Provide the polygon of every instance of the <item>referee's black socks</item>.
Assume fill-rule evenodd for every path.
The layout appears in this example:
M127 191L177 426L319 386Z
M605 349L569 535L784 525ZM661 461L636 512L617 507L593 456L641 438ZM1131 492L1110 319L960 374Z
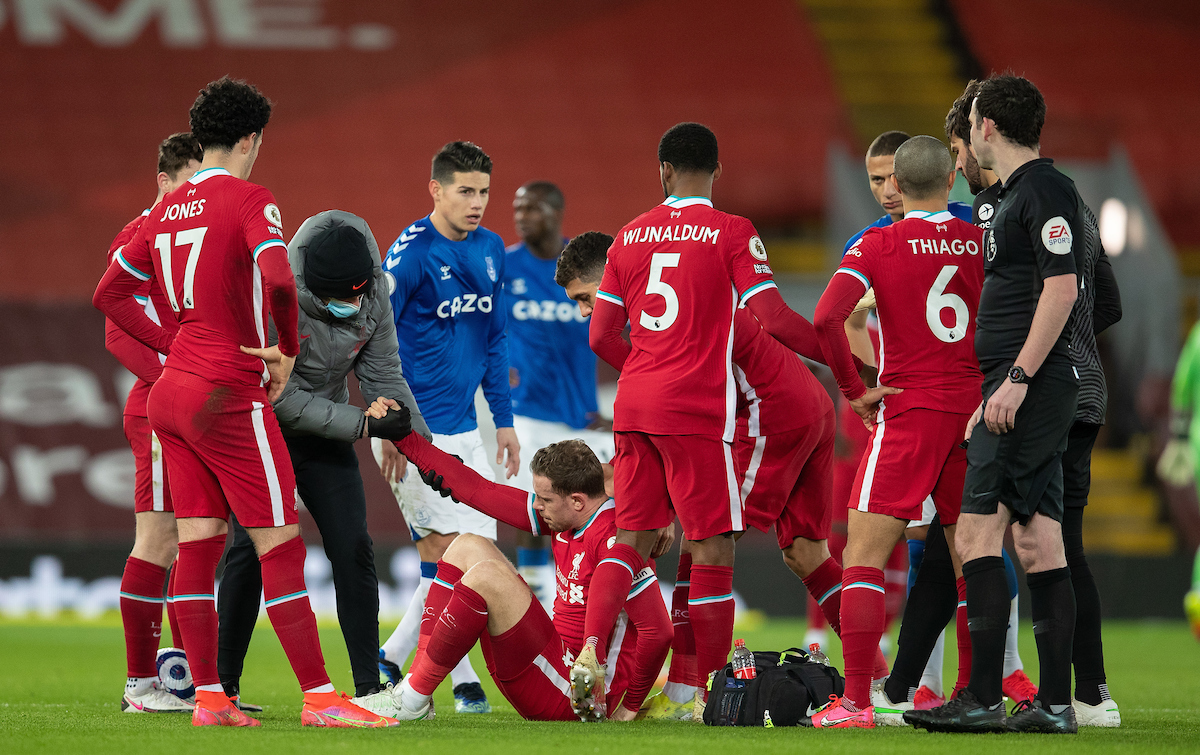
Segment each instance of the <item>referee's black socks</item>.
M1039 686L1038 699L1048 706L1071 705L1071 676L1072 648L1076 616L1076 601L1069 567L1027 574L1027 582L1030 592L1033 627L1039 655Z
M1005 640L1010 610L1009 590L1002 557L982 557L963 563L963 572L966 582L968 623L972 645L972 660L970 681L968 687L982 705L990 707L1003 702L1002 690Z

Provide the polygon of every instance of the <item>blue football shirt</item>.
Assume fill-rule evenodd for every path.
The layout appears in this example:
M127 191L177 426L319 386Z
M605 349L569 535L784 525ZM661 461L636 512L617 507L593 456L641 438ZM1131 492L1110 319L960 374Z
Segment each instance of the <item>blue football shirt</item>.
M542 259L534 255L523 242L507 248L504 278L508 313L509 359L511 367L516 369L519 383L511 389L513 413L544 421L564 423L575 429L584 429L598 410L596 386L596 356L589 346L587 321L581 315L578 307L554 281L557 259Z
M893 222L889 213L859 231L846 242L843 251L843 255L852 246L870 229L890 226ZM973 209L971 205L956 201L948 201L948 211L957 218L969 222L973 222Z
M508 349L503 284L505 250L500 236L482 227L469 233L464 241L452 241L439 234L428 216L408 227L389 249L382 266L388 275L403 373L432 433L454 434L476 429L474 394L481 383L497 428L513 426L508 376Z

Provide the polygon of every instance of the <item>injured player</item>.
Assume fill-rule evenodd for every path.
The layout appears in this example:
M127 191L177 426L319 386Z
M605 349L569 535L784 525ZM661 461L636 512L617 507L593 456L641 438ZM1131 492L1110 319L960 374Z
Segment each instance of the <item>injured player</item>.
M396 707L392 714L405 721L432 718L432 693L461 658L480 640L488 670L504 697L528 720L574 720L569 671L584 642L583 625L588 589L595 566L605 559L616 533L613 501L606 495L603 467L590 449L579 440L560 441L536 452L532 462L534 494L490 482L414 433L396 445L434 489L499 520L536 535L552 534L557 592L553 622L511 564L490 541L466 533L456 538L438 563L438 571L426 603L416 658L408 675L393 693ZM612 710L613 720L632 720L653 685L667 655L672 636L671 623L651 564L634 577L625 609L613 631L604 686L596 688L596 710ZM664 532L654 556L669 548L674 533Z

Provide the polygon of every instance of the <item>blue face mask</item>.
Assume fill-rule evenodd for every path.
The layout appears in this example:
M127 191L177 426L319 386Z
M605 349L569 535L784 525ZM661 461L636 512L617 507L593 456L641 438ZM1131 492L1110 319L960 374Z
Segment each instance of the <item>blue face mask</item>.
M345 319L350 318L358 314L360 310L360 304L353 304L336 299L331 299L326 306L330 315L337 318Z

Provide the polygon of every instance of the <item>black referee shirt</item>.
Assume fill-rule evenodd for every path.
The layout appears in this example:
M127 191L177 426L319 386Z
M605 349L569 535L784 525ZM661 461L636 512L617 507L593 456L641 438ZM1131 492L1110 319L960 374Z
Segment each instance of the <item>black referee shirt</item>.
M984 230L991 228L994 217L999 205L998 195L1002 185L1000 181L997 181L990 186L982 190L975 196L973 204L973 224Z
M1053 167L1053 160L1042 158L1026 163L1013 172L998 192L999 203L992 220L992 227L985 232L985 278L978 311L975 346L981 367L985 373L1015 361L1029 333L1045 279L1063 274L1075 274L1084 267L1084 205L1072 181ZM1047 363L1071 364L1068 327L1063 330L1047 357Z

